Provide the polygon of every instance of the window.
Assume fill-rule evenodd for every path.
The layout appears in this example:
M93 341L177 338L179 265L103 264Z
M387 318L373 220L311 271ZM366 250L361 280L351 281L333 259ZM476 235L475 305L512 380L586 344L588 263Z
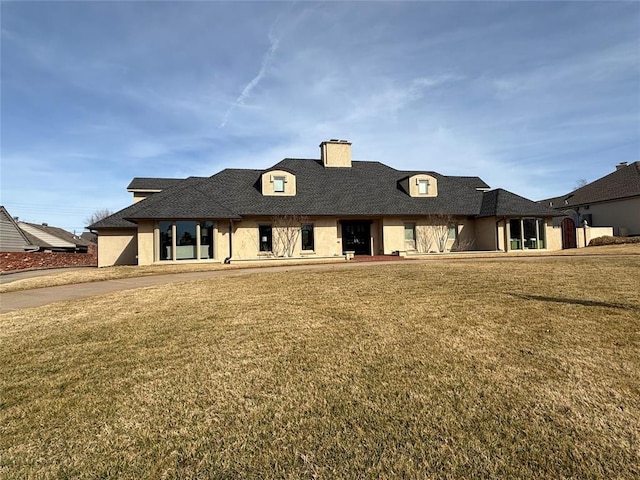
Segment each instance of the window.
M416 250L416 242L415 223L405 223L404 227L405 245L405 250Z
M156 254L156 259L162 261L186 260L210 259L214 258L214 223L211 221L160 221L158 224L158 241L159 250Z
M427 180L418 180L418 193L420 194L424 194L424 195L428 194L429 185L429 181Z
M259 252L272 252L272 229L271 225L259 225Z
M197 244L196 222L192 221L175 221L176 229L176 254L175 259L177 260L196 259L196 242Z
M456 224L449 224L448 227L448 234L447 238L455 240L457 237L457 233L458 233Z
M283 193L285 192L285 177L283 176L274 177L273 183L274 185L274 192Z
M207 221L200 223L200 259L207 259L214 258L213 245L214 238L213 233L213 222Z
M314 226L311 224L303 224L301 228L302 250L310 251L314 250Z
M545 221L541 218L521 218L519 219L511 219L509 222L510 238L509 249L513 250L534 249L545 249Z
M160 245L159 260L173 260L172 246L173 228L173 222L165 221L159 222Z

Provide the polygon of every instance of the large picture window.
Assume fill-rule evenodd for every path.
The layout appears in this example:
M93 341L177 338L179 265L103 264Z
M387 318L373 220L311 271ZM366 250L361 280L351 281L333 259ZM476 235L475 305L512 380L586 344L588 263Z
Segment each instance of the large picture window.
M162 221L158 222L158 243L159 251L157 252L156 259L162 261L186 260L210 259L214 258L214 223L211 221L188 221L181 220L177 221Z
M192 221L176 221L176 260L196 259L196 247L197 243L196 222Z
M538 249L544 249L546 241L545 234L545 222L543 218L521 218L519 219L511 219L509 222L510 235L509 242L509 250Z
M311 224L303 224L301 228L302 248L303 251L314 251L314 226Z
M259 252L272 252L272 229L271 225L259 225Z

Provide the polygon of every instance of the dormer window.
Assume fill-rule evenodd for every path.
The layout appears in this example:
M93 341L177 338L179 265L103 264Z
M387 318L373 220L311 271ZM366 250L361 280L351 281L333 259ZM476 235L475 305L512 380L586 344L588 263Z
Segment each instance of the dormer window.
M274 192L279 193L284 193L285 191L285 186L286 178L283 176L277 176L273 178Z
M272 169L261 174L261 191L264 196L296 196L296 177L294 173L285 170L277 169Z
M408 177L406 177L399 182L399 186L408 194L412 197L424 198L437 197L438 195L438 181L435 176L425 173L418 173Z

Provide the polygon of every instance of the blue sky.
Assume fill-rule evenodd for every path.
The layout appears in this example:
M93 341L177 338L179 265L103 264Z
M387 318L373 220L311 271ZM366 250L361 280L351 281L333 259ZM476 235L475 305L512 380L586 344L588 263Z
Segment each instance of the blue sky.
M378 160L398 169L432 170L447 175L479 175L488 183L537 200L571 191L579 179L594 180L614 170L616 162L640 160L640 2L169 2L116 1L92 2L1 2L1 201L15 217L81 231L86 218L99 208L119 210L132 202L126 187L134 176L182 177L211 175L224 168L265 168L286 157L319 158L319 142L331 138L350 139L354 160Z

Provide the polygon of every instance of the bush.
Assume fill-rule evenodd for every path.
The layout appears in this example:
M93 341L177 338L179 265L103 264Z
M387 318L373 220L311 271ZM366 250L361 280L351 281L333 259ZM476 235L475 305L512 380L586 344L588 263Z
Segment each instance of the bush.
M640 243L640 237L624 237L606 236L603 236L592 239L587 246L601 246L608 245L623 244Z

